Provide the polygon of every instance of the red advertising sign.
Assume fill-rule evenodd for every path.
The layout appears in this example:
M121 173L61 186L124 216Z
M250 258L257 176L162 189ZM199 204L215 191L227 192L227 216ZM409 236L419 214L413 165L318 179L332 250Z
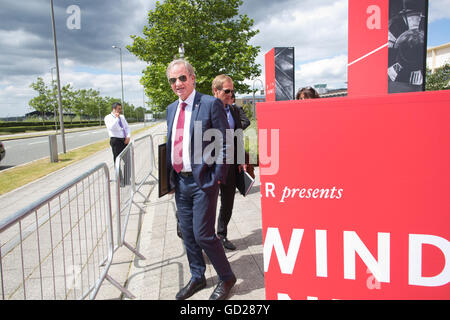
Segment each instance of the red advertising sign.
M349 0L348 7L348 96L364 96L376 94L387 94L388 78L387 74L388 64L388 42L389 0L380 0L376 1L362 0Z
M266 299L450 299L450 91L439 91L366 97L315 99L309 100L257 103L258 118Z
M273 48L268 52L266 53L265 58L265 73L266 101L276 101L275 80L275 48Z
M295 93L295 77L294 48L292 47L275 47L265 54L265 60L266 90L266 101L278 101L293 100Z

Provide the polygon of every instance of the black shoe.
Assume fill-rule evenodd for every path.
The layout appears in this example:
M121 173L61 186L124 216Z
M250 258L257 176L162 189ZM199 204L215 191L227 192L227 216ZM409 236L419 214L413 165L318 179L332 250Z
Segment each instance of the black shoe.
M236 250L236 246L235 246L225 237L219 237L222 243L222 244L224 247L225 248L233 251Z
M195 281L191 279L187 285L177 293L176 298L176 300L184 300L190 297L197 292L202 289L206 287L206 279L198 280Z
M177 234L180 239L183 239L181 231L180 222L178 216L178 210L175 214L177 222Z
M177 223L177 236L181 239L183 239L182 232L181 234L181 229L179 223Z
M233 278L227 281L220 281L210 297L209 300L225 300L228 296L232 288L236 282L236 278L233 274Z

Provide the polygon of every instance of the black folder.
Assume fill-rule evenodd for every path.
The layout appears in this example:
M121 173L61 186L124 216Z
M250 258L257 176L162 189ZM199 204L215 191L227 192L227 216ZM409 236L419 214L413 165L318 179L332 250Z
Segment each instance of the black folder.
M236 186L240 193L245 197L249 192L254 183L254 179L245 171L243 170L242 169L237 178L236 185Z
M166 150L166 143L165 143L158 146L158 189L159 197L161 197L167 194L171 191L170 186L169 177L167 171Z

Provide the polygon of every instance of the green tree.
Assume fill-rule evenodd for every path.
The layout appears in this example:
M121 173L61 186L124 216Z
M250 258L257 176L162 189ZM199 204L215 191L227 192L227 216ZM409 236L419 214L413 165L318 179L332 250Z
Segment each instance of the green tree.
M108 114L112 111L111 110L112 102L109 102L113 99L109 97L100 97L99 103L100 111L100 115L102 119Z
M86 92L85 99L86 99L84 103L85 105L85 112L87 116L91 119L97 119L99 116L99 91L97 91L93 89L87 89Z
M135 109L136 119L136 120L140 121L144 121L146 109L142 107L138 107Z
M239 6L244 2L241 0L167 0L162 3L157 2L154 10L150 10L148 14L148 25L144 26L143 37L132 35L133 45L126 48L131 52L150 65L143 71L141 82L145 87L145 91L154 106L161 111L165 110L168 104L175 100L176 96L171 92L165 73L167 65L178 55L179 44L184 44L185 58L195 67L197 76L196 83L197 90L204 93L211 93L211 83L215 76L222 73L228 74L233 78L235 90L242 93L250 92L250 86L244 83L244 79L250 79L261 75L260 66L254 63L261 47L249 46L248 41L260 31L252 29L254 21L246 15L239 15Z
M86 100L87 90L85 89L80 89L82 90L78 90L74 91L73 95L72 104L72 111L78 116L81 121L84 114L85 116L86 114Z
M426 83L426 90L428 91L439 90L443 90L450 89L450 64L446 62L446 64L438 68L432 73L431 74L431 70L427 68Z
M37 91L38 95L29 101L29 106L33 109L41 113L42 121L44 121L44 116L46 112L53 112L53 109L51 91L46 85L42 77L38 77L36 82L31 84L30 86L33 90Z
M62 105L63 113L68 113L73 114L74 112L74 100L76 93L73 88L69 83L61 88L61 96L62 102L61 100ZM54 88L55 92L55 95L54 93L55 99L56 109L59 110L59 107L56 99L57 91L56 93L57 88L55 84ZM73 119L73 116L70 117L71 123Z
M73 88L69 83L61 88L61 101L63 113L72 113L74 93ZM54 80L53 83L52 90L50 93L50 98L52 102L52 110L56 110L56 117L58 117L59 111L59 105L57 99L57 89L56 80Z
M98 119L99 115L99 107L101 107L101 104L99 95L99 91L92 89L81 89L73 92L72 101L71 106L72 106L71 110L78 116L79 116L80 120L88 118L89 119Z
M111 112L111 106L113 102L119 102L120 98L104 97L100 96L100 92L91 88L87 89L74 89L69 83L61 88L62 106L64 113L75 113L80 119L97 119L102 118ZM57 90L56 81L53 81L50 89L45 83L41 77L38 77L36 82L30 85L39 95L29 101L29 106L36 111L40 112L43 120L46 112L54 112L58 113ZM126 110L126 114L130 113L130 116L134 118L140 117L141 112L137 114L134 106L125 101L124 106ZM71 121L74 119L71 116Z

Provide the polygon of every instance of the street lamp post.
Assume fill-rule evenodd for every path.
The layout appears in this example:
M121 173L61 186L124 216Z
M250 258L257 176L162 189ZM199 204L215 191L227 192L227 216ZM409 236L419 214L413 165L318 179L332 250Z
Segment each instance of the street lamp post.
M56 99L56 95L54 91L54 82L53 73L53 69L56 69L56 67L52 67L51 69L52 87L52 91L55 101ZM56 107L54 104L54 115L55 129L56 134L58 130L57 121L57 116Z
M99 96L100 96L100 88L98 91L98 96L96 96L96 101L98 105L99 117L99 124L101 127L102 123L101 113L100 100L101 100Z
M66 146L65 139L64 124L63 115L62 104L61 91L60 80L59 67L58 58L57 43L56 39L55 20L54 15L53 0L50 0L51 8L52 27L53 33L54 50L55 54L56 68L57 81L58 93L59 118L60 122L61 136L62 140L63 152L66 153Z
M184 55L185 51L184 49L184 45L182 42L179 46L179 50L178 48L179 54L181 59L184 59Z
M263 82L259 79L255 79L254 78L252 87L253 95L253 107L252 105L253 113L253 120L257 119L256 118L256 112L255 95L255 88L254 90L255 85L255 81L259 81L261 83L262 89L264 86Z
M121 76L121 80L122 96L122 100L121 100L123 112L125 116L124 94L123 79L122 58L122 51L121 47L118 47L114 45L113 44L112 48L117 49L119 49L120 53L120 62Z
M144 120L143 118L144 124L144 128L145 126L146 114L145 99L145 86L143 86L143 114Z

